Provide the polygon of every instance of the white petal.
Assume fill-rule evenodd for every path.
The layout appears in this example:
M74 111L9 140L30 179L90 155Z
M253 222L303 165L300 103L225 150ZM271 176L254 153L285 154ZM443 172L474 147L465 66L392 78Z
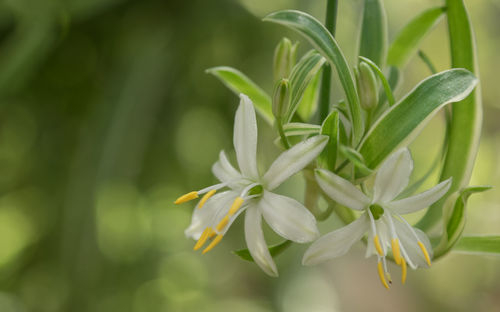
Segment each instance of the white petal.
M413 162L409 151L406 147L397 151L386 160L384 162L379 169L376 176L374 187L374 196L373 198L374 202L384 203L393 199L408 185L411 173L413 169Z
M269 169L265 174L263 178L268 190L271 190L277 187L283 182L294 174L301 170L319 155L329 140L328 136L319 135L308 139L294 146L280 155L272 164Z
M362 216L353 222L339 229L329 233L321 237L311 245L304 255L302 262L303 265L314 265L330 259L344 255L350 249L353 244L361 239L364 234L369 228L369 221L365 213Z
M227 158L224 151L221 151L219 155L219 160L213 165L212 170L213 174L222 182L226 182L233 181L241 179L241 175L231 164Z
M276 233L285 238L300 243L309 242L317 238L319 234L316 224L316 219L301 203L291 198L265 191L264 194L258 203L258 205L265 220Z
M243 175L252 179L257 179L259 175L257 168L256 154L257 144L257 126L255 112L252 101L245 95L240 93L240 104L236 113L234 127L233 142L240 170Z
M192 238L196 240L200 237L202 232L208 227L212 227L214 222L215 217L219 214L221 210L224 210L226 206L230 204L238 194L238 193L230 191L227 191L216 194L210 198L200 210L197 205L194 210L191 223L185 231L185 235Z
M388 203L384 206L400 214L405 214L414 212L428 207L441 198L448 191L451 186L451 178L440 183L434 187L428 190L416 195L406 198Z
M409 265L414 269L418 267L428 267L424 254L418 244L418 242L415 236L407 225L400 221L395 218L393 218L397 234L399 238L401 244L404 248L410 259L412 263L408 262ZM432 260L433 254L433 250L429 240L425 233L420 230L416 228L411 228L415 232L419 239L425 246L430 257Z
M246 211L245 220L245 239L250 253L256 264L266 273L271 276L276 277L279 275L275 264L270 254L266 243L264 237L261 225L261 219L262 219L260 211L255 207L251 207Z
M342 205L355 210L363 210L371 203L370 199L350 182L342 178L327 170L320 169L315 171L315 176L319 185L326 194L333 200Z

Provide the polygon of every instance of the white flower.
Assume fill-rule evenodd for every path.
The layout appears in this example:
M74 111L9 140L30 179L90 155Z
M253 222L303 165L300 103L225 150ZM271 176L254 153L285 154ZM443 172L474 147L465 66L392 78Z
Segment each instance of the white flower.
M447 192L451 185L451 179L442 182L432 188L417 195L402 199L394 199L408 186L410 175L413 169L413 162L408 149L404 148L397 151L382 164L375 178L373 193L370 198L348 181L326 170L316 170L316 180L325 193L338 203L355 210L365 211L358 219L344 227L324 235L312 244L303 257L303 265L313 265L345 254L355 242L359 240L368 232L368 243L366 257L376 253L378 257L378 272L383 285L388 288L387 280L391 282L386 263L385 257L391 247L395 262L402 267L402 283L406 278L406 264L414 268L431 266L432 249L428 237L420 230L412 227L401 215L411 213L426 208L438 200Z
M245 237L248 248L255 262L268 274L272 276L278 275L276 266L269 252L264 237L261 225L262 216L275 232L286 239L301 243L312 241L319 236L314 216L300 203L293 199L270 192L294 174L301 170L318 156L328 141L328 136L316 136L308 139L294 146L280 155L272 164L264 175L259 174L256 161L257 129L255 111L251 101L246 95L240 94L241 101L235 119L233 141L240 170L236 170L229 162L223 150L219 159L212 168L213 174L219 179L221 183L204 189L186 194L175 201L176 204L182 203L204 194L193 214L191 224L185 231L186 235L198 240L194 248L196 250L201 248L207 240L212 239L211 243L202 251L205 253L212 249L221 239L237 216L245 210ZM220 188L228 188L229 190L213 195Z

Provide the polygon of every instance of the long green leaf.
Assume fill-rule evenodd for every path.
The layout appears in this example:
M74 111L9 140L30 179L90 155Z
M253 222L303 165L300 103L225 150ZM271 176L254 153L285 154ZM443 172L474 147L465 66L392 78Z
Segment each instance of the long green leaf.
M480 91L476 89L468 97L452 106L452 117L449 130L448 148L440 179L444 180L453 176L453 182L448 194L451 194L467 186L471 175L479 144L482 120L482 103ZM452 67L466 69L477 75L476 50L473 32L468 15L462 0L446 0L452 62ZM441 217L441 208L446 199L446 195L431 207L427 213L417 225L420 229L429 230Z
M212 74L237 95L242 93L248 96L252 101L256 109L269 124L273 124L274 118L272 112L272 104L271 97L257 85L239 70L230 67L222 66L208 69L205 72Z
M306 37L315 48L329 61L331 65L336 67L339 79L344 89L349 106L350 116L353 126L353 138L356 145L360 140L364 131L364 127L361 112L360 103L356 88L354 77L349 67L346 59L334 38L320 22L313 17L303 12L292 10L285 10L270 14L264 18L264 21L274 22L288 27L296 31Z
M460 239L455 246L453 250L457 252L470 254L489 255L500 255L500 236L465 236Z
M320 54L313 50L304 55L293 69L290 78L291 92L289 108L284 117L284 124L290 121L298 106L302 98L307 87L326 61Z
M380 67L384 66L387 50L387 19L383 5L382 0L364 0L364 6L359 47L359 56L363 56L371 60Z
M294 136L303 135L318 134L320 133L321 127L317 125L312 124L300 123L289 123L283 126L284 132L286 136Z
M462 69L451 69L431 76L423 81L401 100L382 115L368 132L365 138L361 143L358 149L361 154L364 158L368 167L374 169L394 150L399 146L409 143L437 111L446 104L459 101L465 98L473 89L477 83L477 80L473 74L466 70Z
M443 15L445 8L441 7L435 7L427 10L420 14L408 23L399 33L390 46L387 59L387 64L402 68L404 67L412 55L418 50L418 46L427 33L434 27Z
M292 243L292 241L286 240L284 242L271 246L267 247L272 257L274 257L278 255L287 249ZM251 255L248 249L246 248L242 249L233 251L233 255L234 254L247 261L254 262L254 260Z

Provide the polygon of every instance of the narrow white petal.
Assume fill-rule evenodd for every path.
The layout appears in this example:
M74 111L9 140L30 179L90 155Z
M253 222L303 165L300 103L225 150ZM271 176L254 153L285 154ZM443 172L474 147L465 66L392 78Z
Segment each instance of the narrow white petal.
M236 153L238 164L243 175L256 180L259 176L257 168L256 154L257 144L257 126L255 112L252 101L245 95L240 93L240 104L236 113L234 127L233 142Z
M382 217L375 221L376 227L376 235L377 235L384 255L386 255L388 250L391 248L391 239L389 226L384 222L385 213ZM367 258L373 255L378 255L378 252L375 247L374 242L374 236L372 231L369 231L367 242L367 247L365 255L366 259Z
M213 174L222 182L226 183L230 181L234 181L240 179L241 179L241 174L232 166L227 157L224 151L221 151L219 155L219 160L213 165L212 170Z
M316 219L301 203L291 198L265 191L264 194L258 203L258 205L265 220L276 233L285 238L300 243L309 242L317 238L319 234L316 224Z
M189 226L185 231L185 235L192 238L196 240L200 237L202 232L208 227L212 227L216 216L221 213L221 210L224 210L227 205L231 203L238 194L236 192L228 191L218 193L209 199L201 209L195 207L193 212L191 224Z
M304 265L314 265L336 257L342 256L350 249L353 244L361 239L364 234L369 228L369 221L365 213L362 216L353 222L339 229L329 233L321 237L312 244L305 253L301 263Z
M397 151L386 160L384 162L379 169L376 176L374 187L374 202L384 203L393 199L408 185L411 173L413 169L413 162L409 151L406 147Z
M428 207L445 195L451 186L451 178L440 183L434 187L419 194L410 197L395 201L387 203L386 207L400 214L406 214L414 212Z
M265 174L263 178L268 190L271 190L277 187L283 182L294 174L301 170L319 155L329 140L328 136L319 135L308 139L294 146L280 155L272 164L269 169Z
M411 260L412 261L407 263L414 269L418 267L428 267L425 257L421 249L418 244L418 241L412 231L413 230L417 236L419 240L423 243L427 250L431 259L432 259L433 255L433 250L429 240L425 233L420 230L416 228L409 229L409 226L400 221L395 218L393 218L396 231L401 243L405 250Z
M245 239L250 253L256 264L267 274L274 277L278 276L278 272L275 264L270 254L266 243L264 237L261 225L261 221L262 217L260 211L255 207L251 207L246 211L245 220Z
M355 210L364 210L371 202L369 198L350 182L331 172L323 169L315 170L315 176L319 185L326 194L333 200L342 205Z

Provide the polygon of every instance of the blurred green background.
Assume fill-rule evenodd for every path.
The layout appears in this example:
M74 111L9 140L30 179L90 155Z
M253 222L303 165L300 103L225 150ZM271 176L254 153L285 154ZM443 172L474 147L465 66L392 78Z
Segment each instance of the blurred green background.
M390 265L395 281L389 292L379 284L375 259L364 260L364 247L360 243L346 256L312 269L299 266L304 246L295 245L277 258L281 278L269 278L254 264L240 260L229 252L244 246L241 220L237 221L218 248L204 256L191 250L194 243L182 234L190 221L192 205L173 206L172 201L181 194L214 183L210 168L221 148L232 153L232 121L238 98L203 70L212 66L227 65L240 69L266 89L271 91L273 47L283 35L300 39L285 29L259 20L270 11L287 8L301 9L323 20L325 0L213 0L209 1L135 0L3 0L0 6L0 312L37 311L124 311L287 311L500 311L500 258L452 254L435 263L431 269L410 272L407 284L401 287L397 267ZM482 143L472 183L500 185L500 93L498 85L500 38L500 0L470 0L466 0L477 35L485 113ZM471 198L466 233L500 234L500 188ZM417 177L426 171L438 151L444 127L439 114L412 145ZM355 60L357 31L361 1L340 1L337 38L351 63ZM436 0L386 0L391 38L411 17L426 8L443 4ZM421 46L441 71L449 67L445 19ZM264 122L259 129L262 165L268 164L279 151L272 143L275 133ZM407 91L430 73L416 57L408 66L402 91ZM301 177L295 177L280 190L301 200L303 191ZM340 224L333 217L319 226L323 234ZM300 51L311 48L303 40ZM269 242L278 242L277 237L269 236Z

